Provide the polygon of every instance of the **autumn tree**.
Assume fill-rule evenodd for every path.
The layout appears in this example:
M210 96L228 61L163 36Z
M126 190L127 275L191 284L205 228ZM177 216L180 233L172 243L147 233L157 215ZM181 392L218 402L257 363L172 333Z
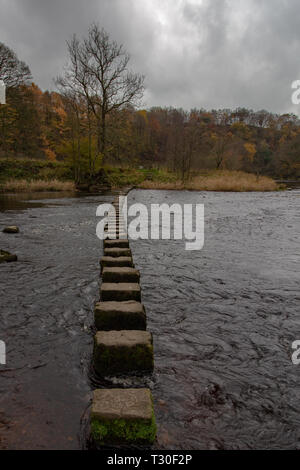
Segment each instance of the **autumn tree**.
M4 152L8 152L13 146L15 141L16 131L17 113L15 109L10 105L6 104L7 105L0 105L0 151Z
M216 169L220 169L224 165L227 154L228 149L233 137L232 133L224 127L219 127L216 132L212 134L212 139L214 143L212 151L215 161Z
M110 114L130 104L134 105L142 97L144 77L129 70L128 65L130 58L122 46L111 40L107 32L95 24L91 24L87 38L80 40L74 35L71 41L67 42L69 57L69 64L63 76L57 78L56 82L61 89L71 89L84 96L97 122L98 152L106 158L107 140L107 119Z

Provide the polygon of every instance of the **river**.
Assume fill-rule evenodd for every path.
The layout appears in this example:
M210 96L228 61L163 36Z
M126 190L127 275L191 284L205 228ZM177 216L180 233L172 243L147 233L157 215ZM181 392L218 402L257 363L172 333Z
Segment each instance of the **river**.
M151 386L154 397L158 428L157 449L300 449L300 368L291 363L292 342L300 338L299 302L299 190L271 193L219 193L133 190L129 193L128 203L203 203L205 207L205 244L201 251L186 252L183 240L160 241L142 240L131 242L135 265L140 269L143 298L148 318L148 327L154 335L155 370L152 377L114 380L113 386ZM0 232L0 247L18 255L18 263L0 264L1 282L0 339L7 343L7 364L0 366L0 449L72 449L87 448L87 423L92 390L97 384L91 366L93 335L93 306L99 295L99 262L102 252L102 244L96 237L96 208L100 203L112 201L113 194L81 197L61 194L0 197L0 226L19 225L20 235L6 235Z

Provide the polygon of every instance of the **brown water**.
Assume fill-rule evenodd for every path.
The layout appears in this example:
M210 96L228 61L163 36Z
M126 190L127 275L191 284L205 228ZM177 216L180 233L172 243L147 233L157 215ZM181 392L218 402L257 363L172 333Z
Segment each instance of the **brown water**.
M131 241L135 264L141 271L141 280L149 327L154 336L155 356L155 374L151 377L113 380L113 386L151 386L154 395L158 429L157 449L183 449L300 448L300 413L299 408L300 368L291 364L291 343L300 337L299 302L299 191L262 194L207 193L164 191L131 191L128 202L204 203L206 214L206 237L204 249L198 252L186 252L182 241ZM0 235L0 247L17 254L20 260L16 263L0 265L1 286L0 337L7 345L7 366L0 366L0 447L12 449L75 449L85 446L88 413L92 388L98 384L90 367L93 332L93 303L98 299L99 265L102 247L95 234L97 205L112 199L111 195L64 198L58 195L21 203L17 197L17 206L2 198L0 204L5 211L0 214L1 226L16 224L22 229L19 235Z

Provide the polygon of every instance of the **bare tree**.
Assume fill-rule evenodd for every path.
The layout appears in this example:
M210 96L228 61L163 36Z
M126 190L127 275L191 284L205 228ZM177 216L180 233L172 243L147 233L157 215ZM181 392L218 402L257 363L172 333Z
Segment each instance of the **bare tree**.
M144 89L144 76L129 71L128 66L130 56L124 51L123 46L111 40L107 32L96 24L92 24L89 30L88 37L81 41L74 35L71 41L67 43L70 62L63 76L57 78L56 83L63 88L70 88L86 98L89 108L96 118L98 139L98 152L105 158L106 154L107 134L107 118L110 113L130 104L135 105L142 96Z
M20 85L25 84L31 79L31 74L30 70L26 64L18 59L16 55L12 50L2 43L0 41L0 79L3 80L7 87L16 87Z

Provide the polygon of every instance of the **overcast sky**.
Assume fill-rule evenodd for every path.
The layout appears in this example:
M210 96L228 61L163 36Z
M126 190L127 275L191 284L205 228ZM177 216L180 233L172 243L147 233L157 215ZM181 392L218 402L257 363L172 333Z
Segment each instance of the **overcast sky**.
M65 41L74 33L86 35L90 22L97 22L107 30L113 39L123 44L132 57L130 63L133 70L146 76L146 92L144 98L144 106L171 106L189 109L193 107L216 108L248 107L256 110L264 108L276 112L290 111L300 115L300 106L291 105L291 83L300 78L300 0L0 0L0 40L13 49L30 67L35 82L43 89L54 89L53 78L60 74L67 57Z

